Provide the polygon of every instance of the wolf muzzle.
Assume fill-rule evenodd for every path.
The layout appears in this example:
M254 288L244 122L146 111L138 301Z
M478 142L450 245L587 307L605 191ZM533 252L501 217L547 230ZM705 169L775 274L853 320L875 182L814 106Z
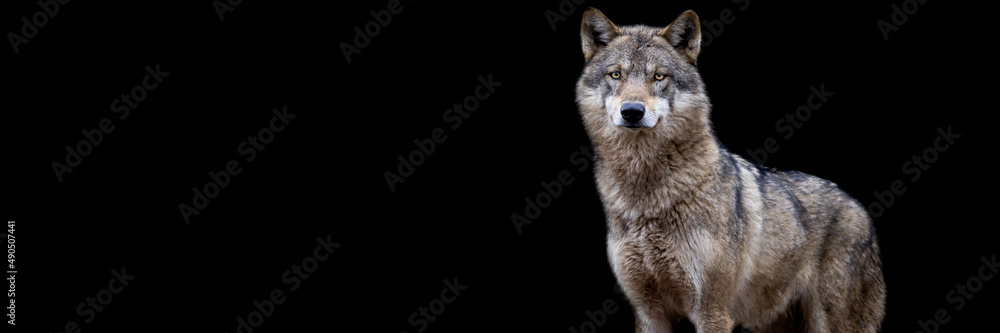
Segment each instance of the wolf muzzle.
M622 118L625 122L624 126L630 128L639 128L645 113L645 109L644 105L640 103L631 102L623 103L620 111Z

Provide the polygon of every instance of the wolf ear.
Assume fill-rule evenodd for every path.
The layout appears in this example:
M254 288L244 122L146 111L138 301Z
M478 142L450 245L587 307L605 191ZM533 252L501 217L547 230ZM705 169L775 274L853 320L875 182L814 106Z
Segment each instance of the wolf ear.
M581 31L583 53L586 61L589 61L596 52L601 48L607 45L614 38L622 34L622 31L609 20L605 15L595 8L588 8L583 15Z
M666 27L656 34L665 38L671 46L672 46L692 64L696 64L697 57L700 51L701 36L699 18L695 12L691 10L687 10Z

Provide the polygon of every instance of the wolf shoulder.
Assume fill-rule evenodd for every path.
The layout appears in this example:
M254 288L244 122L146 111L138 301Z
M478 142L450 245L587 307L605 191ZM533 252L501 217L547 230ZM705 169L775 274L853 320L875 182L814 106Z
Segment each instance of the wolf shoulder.
M862 224L867 224L871 223L866 211L858 201L833 182L807 173L791 170L780 170L763 166L749 161L737 155L726 152L724 156L728 155L736 168L721 168L736 171L743 175L751 174L751 180L744 176L736 176L744 190L758 191L765 210L790 210L796 218L805 222L813 220L852 220Z

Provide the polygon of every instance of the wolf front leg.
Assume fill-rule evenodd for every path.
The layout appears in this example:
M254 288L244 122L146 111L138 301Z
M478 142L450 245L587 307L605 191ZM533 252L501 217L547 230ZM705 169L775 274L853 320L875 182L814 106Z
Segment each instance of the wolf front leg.
M699 310L696 316L692 316L691 320L699 333L731 333L733 329L733 321L726 306L721 304L717 305L713 304Z
M654 313L648 308L643 309L635 308L636 324L635 323L636 333L672 333L673 331L671 322L661 313Z

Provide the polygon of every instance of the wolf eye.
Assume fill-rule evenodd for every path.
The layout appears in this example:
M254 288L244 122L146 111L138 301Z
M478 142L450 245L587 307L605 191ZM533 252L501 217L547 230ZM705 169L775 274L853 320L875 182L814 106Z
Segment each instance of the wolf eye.
M667 76L664 74L656 73L655 75L654 73L654 78L656 81L660 81L664 79Z
M621 75L620 71L614 71L610 73L609 74L611 78L616 80L620 79Z

